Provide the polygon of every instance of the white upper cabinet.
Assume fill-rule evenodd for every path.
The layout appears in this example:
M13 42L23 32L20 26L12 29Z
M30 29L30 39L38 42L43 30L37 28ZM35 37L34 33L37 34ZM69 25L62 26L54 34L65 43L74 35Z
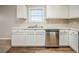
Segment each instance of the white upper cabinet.
M26 19L27 17L27 7L24 5L18 5L17 8L17 18L22 18Z
M79 5L73 5L69 6L70 10L69 8L70 12L69 10L70 16L68 17L73 18L79 18Z
M79 18L79 5L47 5L45 11L46 18ZM27 6L25 5L18 5L17 8L17 18L22 18L27 19L27 18L28 12L27 14L28 10L27 12Z
M48 9L46 11L47 13L46 14L47 16L45 17L50 18L68 18L69 14L68 16L69 12L69 7L64 5L49 5L45 8Z

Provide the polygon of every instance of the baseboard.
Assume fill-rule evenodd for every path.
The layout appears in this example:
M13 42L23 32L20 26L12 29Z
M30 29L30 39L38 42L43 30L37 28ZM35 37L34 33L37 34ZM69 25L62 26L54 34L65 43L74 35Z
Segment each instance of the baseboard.
M9 38L0 38L0 40L12 40Z

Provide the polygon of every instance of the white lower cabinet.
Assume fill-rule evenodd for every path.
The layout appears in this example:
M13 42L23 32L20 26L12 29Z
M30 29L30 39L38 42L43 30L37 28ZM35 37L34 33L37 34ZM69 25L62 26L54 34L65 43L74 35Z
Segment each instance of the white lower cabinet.
M40 35L36 35L36 39L35 44L39 46L45 46L45 34L38 34Z
M26 35L24 29L23 31L21 30L12 30L12 36L11 45L14 46L25 46L26 40L25 42L26 38Z
M25 46L26 42L25 39L26 41L26 36L24 35L12 35L12 46L17 46L15 45L20 46Z
M78 37L79 39L78 35L78 31L74 30L60 30L59 33L59 46L69 46L76 52L78 52Z
M69 46L69 30L60 30L59 33L59 46Z
M76 31L70 30L69 33L70 34L69 37L69 43L71 44L69 44L71 48L77 52L78 52L78 32Z
M12 46L45 46L45 30L13 30L12 35L12 41L11 39L12 43L11 42Z

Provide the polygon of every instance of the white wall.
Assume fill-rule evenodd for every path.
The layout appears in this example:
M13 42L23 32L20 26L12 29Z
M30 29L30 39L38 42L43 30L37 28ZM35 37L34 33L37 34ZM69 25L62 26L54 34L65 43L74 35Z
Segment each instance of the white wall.
M11 36L11 27L14 26L15 26L15 21L17 20L16 17L16 6L11 6L7 5L1 6L0 4L0 38L10 38Z

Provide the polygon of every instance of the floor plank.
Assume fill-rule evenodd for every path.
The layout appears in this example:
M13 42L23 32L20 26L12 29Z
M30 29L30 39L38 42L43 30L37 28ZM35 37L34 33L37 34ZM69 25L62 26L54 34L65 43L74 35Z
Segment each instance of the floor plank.
M71 48L67 47L54 48L50 48L40 47L41 48L37 47L27 47L29 48L25 47L11 47L11 41L9 40L0 40L0 53L7 53L5 52L10 53L74 53L74 52Z
M9 53L74 53L74 51L70 48L34 48L36 47L32 48L34 47L30 48L25 47L27 48L23 47L17 47L19 48L15 47L12 47L14 48L10 48L8 52Z
M0 53L4 53L8 51L11 47L11 41L9 40L0 40Z

